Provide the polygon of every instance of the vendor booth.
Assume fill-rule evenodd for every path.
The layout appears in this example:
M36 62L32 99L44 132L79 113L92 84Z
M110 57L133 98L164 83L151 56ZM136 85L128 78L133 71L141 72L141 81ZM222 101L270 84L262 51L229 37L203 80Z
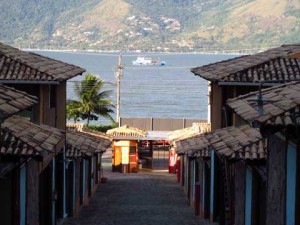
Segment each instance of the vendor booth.
M138 164L137 145L137 141L123 140L119 141L114 141L113 145L112 164L112 170L113 172L118 171L118 172L127 173L138 172Z

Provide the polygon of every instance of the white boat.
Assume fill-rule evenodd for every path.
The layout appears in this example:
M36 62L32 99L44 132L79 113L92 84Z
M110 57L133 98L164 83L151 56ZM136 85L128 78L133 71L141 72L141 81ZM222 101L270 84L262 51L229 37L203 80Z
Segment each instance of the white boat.
M138 66L136 65L141 66L146 66L150 65L148 66L158 65L162 66L166 64L164 61L159 61L159 59L154 59L150 57L148 57L138 56L136 60L132 61L132 64Z

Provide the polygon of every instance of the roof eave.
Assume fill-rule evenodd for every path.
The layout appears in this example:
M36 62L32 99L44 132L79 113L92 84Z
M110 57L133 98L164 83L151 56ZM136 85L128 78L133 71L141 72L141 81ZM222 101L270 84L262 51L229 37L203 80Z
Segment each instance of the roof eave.
M271 87L277 85L283 84L281 83L275 83L270 82L266 83L262 82L227 82L221 81L217 83L219 84L217 85L222 86L255 86L260 87L258 86Z
M42 84L59 85L60 83L60 81L46 81L30 80L0 80L0 84Z
M50 80L0 80L0 84L44 84L55 85L59 85L60 83L61 82L66 81L80 75L81 75L87 70L82 69L82 72L78 73L75 74L65 79L60 79L54 80L56 79Z
M71 79L77 76L82 76L83 73L87 71L84 69L82 69L82 71L65 79L61 79L60 81L66 81Z

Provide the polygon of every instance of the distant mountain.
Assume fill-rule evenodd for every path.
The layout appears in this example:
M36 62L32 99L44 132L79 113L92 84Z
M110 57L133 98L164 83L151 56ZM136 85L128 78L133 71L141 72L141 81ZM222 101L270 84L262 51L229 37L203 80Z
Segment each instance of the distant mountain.
M214 49L218 50L252 48L257 47L261 48L286 43L300 43L300 0L150 0L20 0L9 1L0 0L0 21L1 26L0 41L25 48L51 48L68 49L72 48L83 49L108 50L176 51L199 51L207 49Z

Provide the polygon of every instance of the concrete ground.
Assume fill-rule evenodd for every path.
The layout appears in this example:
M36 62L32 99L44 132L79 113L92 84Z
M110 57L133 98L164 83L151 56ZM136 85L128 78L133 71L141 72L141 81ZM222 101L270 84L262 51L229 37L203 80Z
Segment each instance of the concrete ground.
M95 196L92 197L88 206L83 207L79 215L74 218L68 218L64 224L83 225L196 225L209 224L194 215L194 209L188 206L188 202L185 197L182 188L176 183L176 176L165 172L152 172L142 171L136 174L131 174L111 173L110 157L104 157L103 163L104 167L104 177L108 177L108 182L99 186Z

